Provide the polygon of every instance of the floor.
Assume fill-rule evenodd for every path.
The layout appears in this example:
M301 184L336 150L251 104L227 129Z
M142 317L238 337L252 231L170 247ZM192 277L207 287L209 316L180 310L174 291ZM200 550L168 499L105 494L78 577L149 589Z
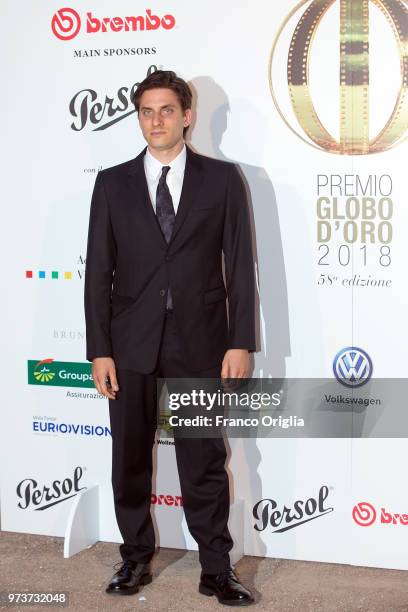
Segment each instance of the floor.
M100 542L69 559L63 559L63 538L4 532L0 532L0 591L14 591L67 592L69 597L68 608L79 612L129 610L161 611L226 610L215 598L199 594L197 588L200 570L197 553L162 548L153 560L153 583L143 587L136 595L125 597L104 594L104 589L114 571L113 565L119 561L117 544ZM236 571L243 583L253 591L256 601L251 610L311 612L408 612L408 572L299 561L245 557L236 565ZM37 606L21 605L6 608L25 611L45 609Z

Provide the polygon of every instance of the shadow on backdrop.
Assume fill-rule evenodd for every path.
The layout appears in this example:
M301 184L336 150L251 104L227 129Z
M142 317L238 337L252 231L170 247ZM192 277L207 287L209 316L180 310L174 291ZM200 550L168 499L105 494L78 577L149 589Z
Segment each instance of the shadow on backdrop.
M197 76L189 81L193 94L193 120L186 137L189 146L199 153L214 158L235 163L241 173L247 192L252 233L253 255L257 285L256 304L257 352L253 365L253 376L260 377L285 378L287 358L290 354L287 287L278 213L274 188L264 168L251 165L227 157L222 150L222 140L228 128L228 118L230 111L229 101L225 92L210 76ZM253 505L263 497L262 482L258 472L261 456L255 438L226 440L229 460L233 448L234 457L243 456L244 460L239 466L237 489L244 498L246 508L245 535L246 547L250 547L254 554L265 556L267 550L260 533L254 530ZM243 120L241 126L242 150L259 141L261 131L253 132L253 125L257 125L255 108L252 117L248 117L247 125ZM267 497L273 495L273 479L282 477L279 470L273 470L268 485ZM231 486L233 476L229 470Z

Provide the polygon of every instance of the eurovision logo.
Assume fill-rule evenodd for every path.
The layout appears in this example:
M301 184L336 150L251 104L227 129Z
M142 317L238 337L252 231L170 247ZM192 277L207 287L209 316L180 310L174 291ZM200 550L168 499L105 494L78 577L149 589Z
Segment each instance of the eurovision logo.
M51 386L78 387L94 388L94 383L92 377L92 363L84 363L56 361L52 358L47 358L42 360L28 360L27 364L28 370L28 384L34 385Z
M348 387L357 388L367 383L372 376L373 370L373 366L372 361L367 352L360 348L356 347L347 347L340 350L336 355L333 361L333 371L336 378L340 383Z
M257 502L253 508L253 516L259 523L254 525L254 529L258 531L263 531L268 527L272 527L272 533L282 533L327 514L333 512L334 508L325 505L327 499L329 495L329 488L324 484L319 490L317 498L311 497L305 500L297 500L293 503L293 507L284 505L282 509L278 509L278 503L273 499L263 499Z
M84 424L74 423L59 422L54 418L50 417L35 417L32 422L32 431L36 434L58 435L58 434L82 436L111 437L111 430L105 425Z
M380 152L390 149L401 140L408 127L408 11L404 0L301 0L288 15L277 32L270 55L269 68L270 87L273 101L281 117L291 131L305 142L321 150L337 154L360 155ZM315 36L319 26L332 6L340 6L340 25L333 34L338 38L340 55L339 76L339 100L340 104L339 121L340 135L337 141L320 119L313 101L310 82L312 48L315 42ZM375 67L370 63L369 44L371 35L369 16L370 7L376 7L384 15L396 41L400 62L399 85L392 112L378 133L372 138L369 134L370 122L369 109L371 104L381 104L381 100L370 100L370 71ZM300 134L289 122L279 103L275 85L279 82L274 79L277 45L292 18L306 5L306 8L295 26L290 42L287 58L287 81L291 107L304 135ZM383 82L383 88L387 88L390 84Z
M83 29L87 34L98 33L108 33L150 30L156 30L160 28L165 30L169 30L175 27L176 22L173 15L167 14L161 17L152 13L151 9L146 9L144 15L105 17L96 16L91 12L86 12L86 19ZM59 40L66 41L71 40L77 36L80 31L82 24L82 20L78 12L72 8L65 7L58 10L53 16L51 22L51 28L53 33Z
M78 466L74 469L74 473L72 478L68 477L62 480L55 479L49 486L43 485L42 487L34 478L26 478L19 482L16 488L17 496L19 500L17 504L19 508L24 510L32 508L37 511L47 509L75 496L80 491L87 487L80 487L79 484L85 468Z
M387 511L385 507L381 507L379 514L375 507L371 504L367 502L359 502L354 507L352 511L352 517L356 524L362 527L368 527L374 524L376 521L383 525L408 525L408 513L394 513Z

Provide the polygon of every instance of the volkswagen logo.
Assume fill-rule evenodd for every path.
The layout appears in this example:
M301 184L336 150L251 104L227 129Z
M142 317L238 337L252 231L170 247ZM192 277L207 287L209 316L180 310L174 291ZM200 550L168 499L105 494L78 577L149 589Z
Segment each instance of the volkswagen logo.
M348 387L355 388L362 386L371 378L373 371L373 365L370 357L363 349L356 347L347 347L339 351L336 355L333 362L333 371L336 378L340 383Z

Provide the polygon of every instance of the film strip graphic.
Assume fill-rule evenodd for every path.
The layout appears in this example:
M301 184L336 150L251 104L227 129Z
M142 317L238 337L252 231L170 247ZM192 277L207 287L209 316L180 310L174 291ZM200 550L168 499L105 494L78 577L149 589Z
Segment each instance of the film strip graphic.
M328 10L337 0L301 0L289 14L279 29L272 47L269 64L269 78L272 97L279 114L290 129L305 142L325 151L339 154L362 155L384 151L391 148L400 141L408 126L408 13L406 1L396 0L340 0L340 84L340 140L338 141L328 132L318 117L310 93L309 76L310 54L314 36L318 27ZM370 1L380 9L387 19L393 31L399 49L401 80L397 99L392 113L381 132L370 141L369 134L369 9ZM290 125L279 106L272 82L273 61L277 43L288 22L305 4L309 4L297 24L290 43L287 65L287 76L290 100L298 123L312 142L306 139Z

